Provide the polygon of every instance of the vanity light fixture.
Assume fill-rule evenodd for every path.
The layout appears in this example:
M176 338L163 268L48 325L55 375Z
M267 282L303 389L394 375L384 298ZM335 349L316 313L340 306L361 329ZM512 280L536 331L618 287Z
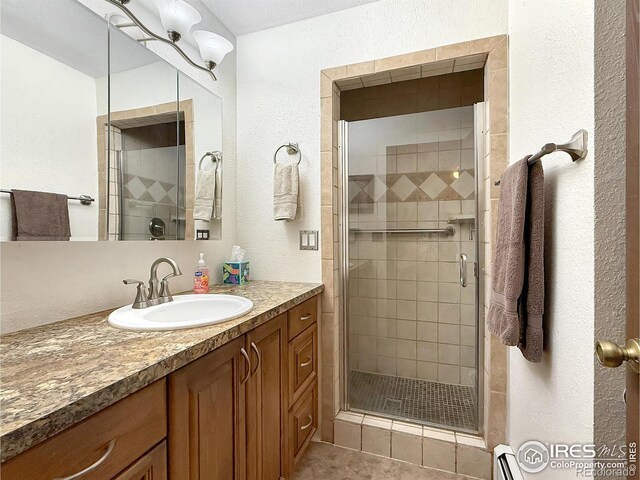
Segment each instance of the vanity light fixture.
M233 50L233 46L229 40L215 33L198 29L191 34L198 45L201 55L207 67L212 70L222 61L225 55Z
M233 50L233 45L225 38L214 33L201 30L194 32L194 38L199 47L204 62L204 66L193 61L180 47L177 43L196 24L201 21L201 14L184 0L154 0L155 5L158 10L163 27L166 31L168 38L156 34L144 25L126 5L130 3L130 0L104 0L120 9L133 23L118 23L114 26L118 28L138 27L148 37L137 39L140 43L155 40L169 45L177 51L185 61L195 68L207 72L215 82L217 78L212 71L222 60L226 54Z
M168 38L175 43L179 41L181 37L189 31L195 24L200 22L202 18L199 12L193 7L183 0L155 0L154 3L160 16L161 22L167 33Z

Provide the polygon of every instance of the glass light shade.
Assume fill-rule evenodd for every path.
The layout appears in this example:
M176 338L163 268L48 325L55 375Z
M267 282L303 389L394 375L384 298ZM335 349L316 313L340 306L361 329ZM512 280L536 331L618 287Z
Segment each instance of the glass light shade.
M198 46L202 57L205 62L211 62L215 64L220 64L226 54L233 50L233 46L230 41L223 37L212 32L201 30L193 31L192 35Z
M187 34L192 27L197 23L201 21L201 15L196 9L183 0L155 0L154 3L160 15L162 25L167 32L175 32L181 36Z

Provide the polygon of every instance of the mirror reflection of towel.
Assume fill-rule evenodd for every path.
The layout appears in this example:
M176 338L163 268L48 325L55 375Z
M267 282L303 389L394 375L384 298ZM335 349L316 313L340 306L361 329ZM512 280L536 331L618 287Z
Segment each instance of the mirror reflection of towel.
M196 187L194 209L193 218L196 220L210 221L213 215L214 207L214 199L216 184L216 171L201 170L198 175Z
M71 236L68 206L68 199L67 195L44 192L17 190L12 190L11 197L12 221L12 240L25 241L38 241L57 240L68 241Z
M222 166L219 161L216 166L215 173L214 201L214 205L213 218L218 219L222 219Z

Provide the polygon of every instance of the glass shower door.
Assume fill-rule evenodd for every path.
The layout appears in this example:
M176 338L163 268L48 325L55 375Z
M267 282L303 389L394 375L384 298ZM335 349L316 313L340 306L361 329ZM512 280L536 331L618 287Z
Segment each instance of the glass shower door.
M471 432L478 430L478 331L476 265L477 252L476 217L476 176L474 144L474 107L452 109L353 122L342 124L343 214L348 220L348 229L343 232L343 276L346 302L345 401L347 409Z

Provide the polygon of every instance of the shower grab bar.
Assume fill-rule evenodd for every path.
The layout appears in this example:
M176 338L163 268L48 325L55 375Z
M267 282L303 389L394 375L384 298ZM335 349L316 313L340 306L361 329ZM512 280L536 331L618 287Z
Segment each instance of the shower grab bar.
M79 200L82 205L92 205L90 204L96 200L90 196L86 195L81 195L79 196L67 196L68 201L69 200ZM0 192L3 193L11 194L13 190L7 189L0 189Z
M465 254L461 254L460 257L460 284L463 288L467 286L467 255Z
M447 227L445 228L427 228L419 229L421 228L411 229L349 229L349 233L367 233L390 234L442 234L446 235L451 236L455 234L455 229L452 227Z

